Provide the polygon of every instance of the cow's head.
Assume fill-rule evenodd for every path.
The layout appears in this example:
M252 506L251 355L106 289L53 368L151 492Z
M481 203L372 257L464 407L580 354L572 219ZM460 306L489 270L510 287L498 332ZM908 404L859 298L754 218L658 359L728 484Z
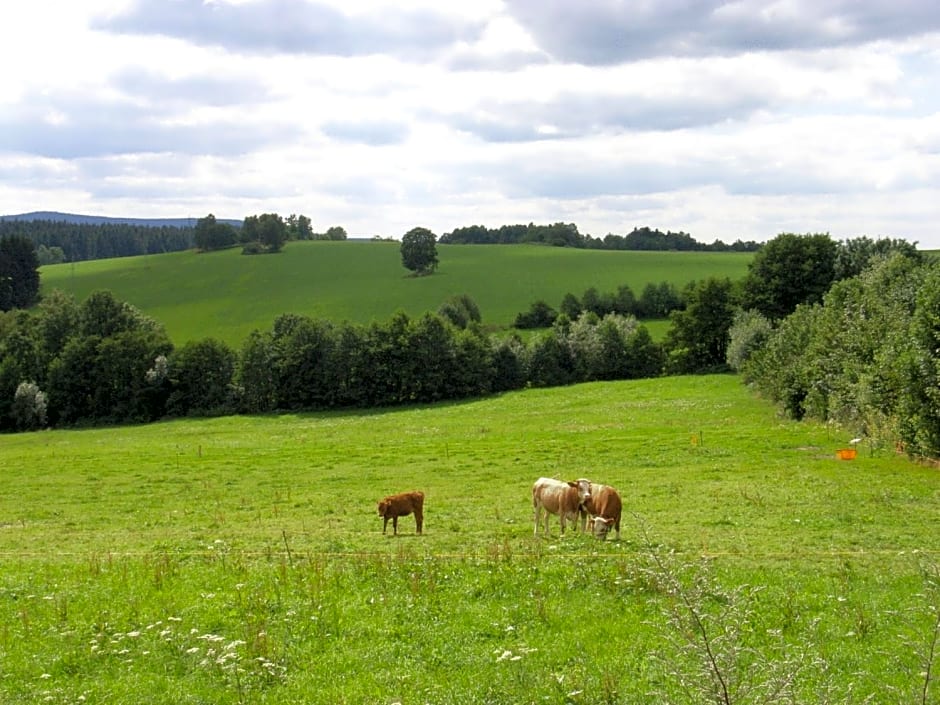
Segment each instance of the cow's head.
M389 507L391 503L386 499L384 499L378 503L378 515L381 517L385 517Z
M576 488L578 490L579 504L583 505L585 501L590 498L591 492L591 481L582 478L575 481L568 482L569 486Z
M606 518L598 516L592 519L592 532L596 538L598 538L605 541L611 527L615 523L615 519L611 518Z

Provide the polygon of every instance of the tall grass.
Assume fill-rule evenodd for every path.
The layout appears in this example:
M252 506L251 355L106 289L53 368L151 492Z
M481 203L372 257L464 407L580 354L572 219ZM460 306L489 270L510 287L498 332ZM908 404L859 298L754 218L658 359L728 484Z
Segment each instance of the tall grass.
M437 309L449 296L467 293L479 304L485 324L499 329L510 326L516 315L540 299L557 308L567 292L580 297L589 286L611 294L621 285L629 285L638 297L647 283L673 282L679 289L690 281L713 276L743 277L752 254L744 253L610 252L534 246L438 246L440 265L434 276L414 278L402 266L397 242L292 242L277 256L242 256L238 250L200 254L187 252L47 266L41 269L42 292L58 288L83 299L95 289L108 289L164 324L175 345L212 336L237 347L253 329L268 330L277 314L293 312L336 321L363 323L387 320L399 309L413 316Z
M533 390L465 403L380 411L177 421L138 427L43 432L6 437L0 452L0 702L238 703L273 702L348 703L514 703L765 702L770 692L782 702L936 702L937 525L940 514L940 481L935 471L887 452L866 450L853 462L835 459L844 438L828 427L780 420L733 377L715 376ZM622 541L599 542L579 534L534 538L529 487L538 475L591 478L618 487L627 506ZM398 538L384 537L374 505L384 494L414 488L427 492L424 536L403 518Z

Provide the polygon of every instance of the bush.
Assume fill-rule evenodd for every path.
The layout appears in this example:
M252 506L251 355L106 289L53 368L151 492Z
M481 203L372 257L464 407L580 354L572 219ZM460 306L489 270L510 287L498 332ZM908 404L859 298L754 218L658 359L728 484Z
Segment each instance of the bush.
M45 427L47 419L47 401L45 393L33 382L23 382L18 385L11 408L11 414L17 428L21 430L32 430Z
M729 366L736 371L741 371L747 361L755 351L762 347L773 332L773 327L769 320L759 312L739 310L735 313L730 331L726 359Z
M532 304L528 312L518 314L513 324L514 328L523 329L546 328L553 325L558 316L557 312L543 300L539 300Z

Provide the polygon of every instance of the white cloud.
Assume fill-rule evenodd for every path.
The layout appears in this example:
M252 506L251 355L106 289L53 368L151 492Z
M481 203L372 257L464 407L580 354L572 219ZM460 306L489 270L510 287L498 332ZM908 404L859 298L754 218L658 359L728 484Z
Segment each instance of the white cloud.
M144 217L215 215L238 218L258 212L307 213L318 227L342 225L352 234L399 236L419 223L441 233L469 224L500 225L519 222L572 222L597 237L643 225L687 232L700 241L770 238L782 231L902 237L940 248L935 226L940 212L940 6L911 0L852 2L848 0L739 0L735 2L514 0L445 4L431 0L252 0L82 1L36 0L6 19L0 61L6 67L0 99L0 213L51 210Z

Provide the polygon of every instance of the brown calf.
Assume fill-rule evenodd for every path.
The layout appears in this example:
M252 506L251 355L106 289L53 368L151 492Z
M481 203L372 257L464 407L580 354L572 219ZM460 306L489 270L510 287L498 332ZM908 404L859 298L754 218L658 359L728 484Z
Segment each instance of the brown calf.
M393 533L397 536L397 529L398 517L414 513L416 522L416 534L422 534L423 518L423 510L424 494L418 490L389 496L381 500L378 504L378 515L384 519L383 526L383 534L386 533L387 524L390 518L393 524Z
M595 537L605 540L611 527L614 526L616 531L616 538L620 539L620 529L622 509L622 501L616 490L609 486L592 483L589 496L582 504L581 521L583 531L586 520L590 515L592 531Z
M590 490L590 483L586 480L578 480L574 482L564 482L557 480L543 477L538 479L532 487L532 495L535 518L534 532L537 536L542 519L542 512L545 511L544 528L545 535L550 535L549 524L549 515L554 514L559 516L561 533L564 534L567 519L573 522L577 532L577 519L581 505L588 495Z

